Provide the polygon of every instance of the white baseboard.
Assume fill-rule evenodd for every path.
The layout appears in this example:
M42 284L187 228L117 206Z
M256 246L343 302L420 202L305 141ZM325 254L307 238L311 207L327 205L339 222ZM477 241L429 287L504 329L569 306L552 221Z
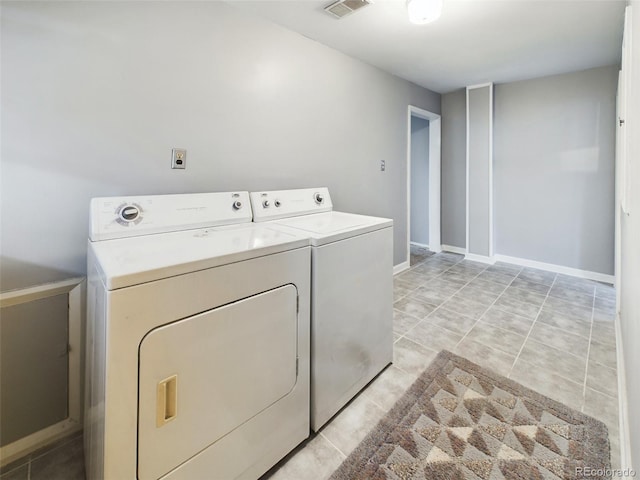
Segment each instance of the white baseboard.
M487 256L468 253L466 253L465 256L465 260L467 260L493 265L496 261L495 257L491 257Z
M443 244L442 246L441 244L441 250L447 252L465 255L467 253L466 248L447 245Z
M626 375L623 351L622 335L619 314L617 314L615 320L616 347L617 363L618 399L619 403L619 425L620 447L621 462L620 466L623 470L627 468L632 468L631 448L629 426L627 396L626 379Z
M441 244L442 251L465 255L465 258L474 261L491 264L499 261L527 267L531 267L556 273L560 273L576 277L589 279L606 283L613 284L615 279L614 275L609 275L590 271L582 270L564 266L504 255L497 254L492 257L481 256L473 254L468 254L466 248L443 244Z
M411 245L423 248L429 249L429 245L416 242L411 241L410 244Z
M509 263L521 266L529 267L572 276L582 278L613 284L614 280L614 276L605 274L577 269L564 266L546 263L537 261L502 255L495 255L494 260Z
M393 275L399 274L400 273L410 268L409 260L394 266L393 269Z
M62 421L15 441L0 448L0 465L4 466L38 449L59 439L76 432L82 430L82 425L74 420L66 419Z

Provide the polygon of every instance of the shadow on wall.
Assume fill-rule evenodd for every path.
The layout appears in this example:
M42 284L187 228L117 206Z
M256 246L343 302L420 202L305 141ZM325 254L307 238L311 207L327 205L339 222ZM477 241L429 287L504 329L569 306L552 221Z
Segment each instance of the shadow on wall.
M5 256L0 256L0 292L5 292L54 282L78 276L77 274L69 271L60 270L36 264Z

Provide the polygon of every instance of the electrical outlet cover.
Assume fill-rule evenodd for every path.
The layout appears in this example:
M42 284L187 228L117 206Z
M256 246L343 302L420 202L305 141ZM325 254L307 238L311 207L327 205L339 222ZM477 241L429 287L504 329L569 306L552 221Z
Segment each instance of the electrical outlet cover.
M171 150L172 152L171 169L186 169L186 149L175 148Z

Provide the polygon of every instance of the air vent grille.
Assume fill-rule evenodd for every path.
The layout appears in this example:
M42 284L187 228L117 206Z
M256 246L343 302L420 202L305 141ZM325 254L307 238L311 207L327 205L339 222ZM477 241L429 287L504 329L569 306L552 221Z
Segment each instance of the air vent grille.
M372 2L369 0L340 0L331 4L323 9L337 18L341 18L357 10L370 4Z

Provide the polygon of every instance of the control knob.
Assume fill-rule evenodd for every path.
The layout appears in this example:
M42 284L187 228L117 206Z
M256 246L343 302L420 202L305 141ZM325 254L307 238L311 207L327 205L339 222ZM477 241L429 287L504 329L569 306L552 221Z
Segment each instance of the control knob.
M136 220L140 214L140 210L136 206L132 205L126 205L120 210L120 215L122 219L128 222L132 222Z
M263 208L268 208L270 205L270 201L265 199L262 204L263 206Z
M321 193L317 192L314 195L314 199L317 204L322 204L324 201L324 199Z
M242 202L239 200L235 200L233 204L233 209L236 210L240 210L242 207Z
M281 206L281 202L280 201L276 199L274 202L275 207L279 207Z

